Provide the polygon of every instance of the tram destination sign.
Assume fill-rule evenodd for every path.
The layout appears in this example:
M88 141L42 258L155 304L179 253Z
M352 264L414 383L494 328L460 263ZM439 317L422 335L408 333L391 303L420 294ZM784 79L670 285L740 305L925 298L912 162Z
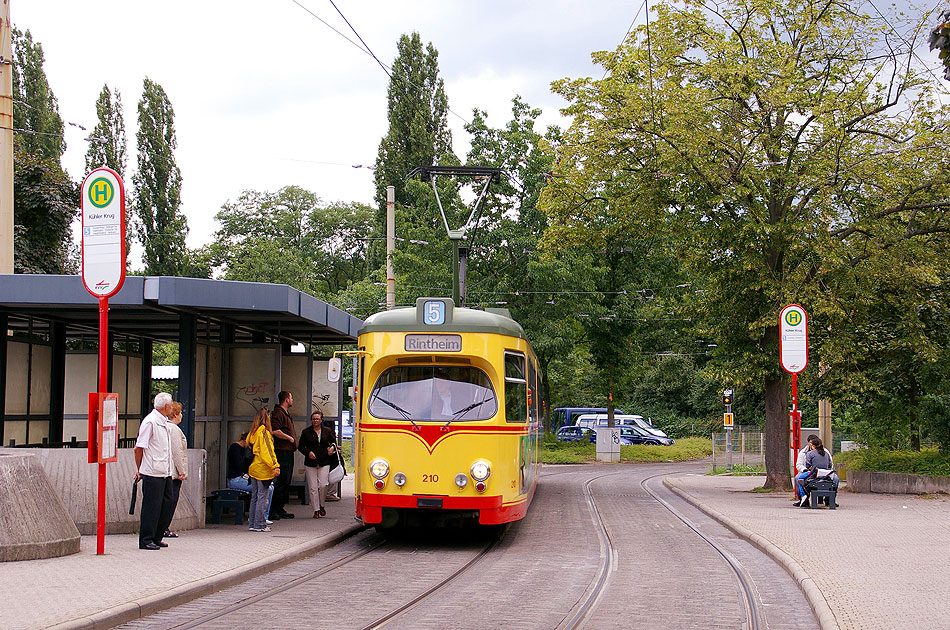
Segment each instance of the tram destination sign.
M462 348L462 341L460 335L407 334L405 338L405 351L410 352L461 352Z

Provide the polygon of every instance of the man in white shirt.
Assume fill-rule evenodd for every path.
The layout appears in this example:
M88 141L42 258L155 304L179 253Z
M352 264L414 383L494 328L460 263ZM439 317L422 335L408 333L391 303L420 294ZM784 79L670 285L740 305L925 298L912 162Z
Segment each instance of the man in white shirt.
M173 467L171 448L171 434L167 425L168 419L172 409L172 398L170 394L161 391L154 399L154 409L142 420L134 450L134 455L137 467L136 480L142 479L142 498L139 549L155 550L169 546L161 540L173 517L174 499L172 479Z

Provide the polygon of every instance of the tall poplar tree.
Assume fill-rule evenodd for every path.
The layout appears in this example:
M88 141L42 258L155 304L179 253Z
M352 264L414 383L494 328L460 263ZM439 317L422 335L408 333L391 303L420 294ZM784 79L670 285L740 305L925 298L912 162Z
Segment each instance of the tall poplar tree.
M416 167L437 164L459 164L452 152L452 136L447 124L448 104L443 81L439 76L438 52L431 43L424 47L418 33L414 32L410 35L402 35L397 45L397 55L392 67L391 79L387 93L389 130L380 143L375 172L378 208L374 223L376 236L385 236L386 186L395 186L395 198L398 205L411 206L416 198L407 190L406 179L409 172ZM384 248L377 246L371 259L372 267L384 263Z
M90 135L91 141L86 153L85 164L87 172L102 166L110 168L124 178L127 162L127 142L121 96L118 90L110 91L109 85L104 85L96 103L96 107L98 122Z
M50 87L43 66L45 58L41 44L34 41L29 31L22 32L15 28L12 32L13 72L13 125L15 129L14 184L14 267L15 273L45 273L52 274L70 272L69 251L71 240L70 226L78 207L78 189L62 168L60 160L65 148L63 121L59 114L57 100Z
M186 218L180 209L181 175L174 158L174 151L177 146L174 125L174 111L167 95L159 84L145 77L142 97L138 104L137 159L137 172L133 175L134 193L134 218L140 242L144 248L145 274L150 275L188 276L189 258L185 243L188 230Z
M41 43L34 41L30 32L13 28L11 33L14 60L13 69L13 96L14 100L13 117L14 128L22 130L16 137L18 146L30 153L39 153L42 158L59 161L66 147L64 136L64 124L58 110L58 102L49 85L43 66L45 58Z

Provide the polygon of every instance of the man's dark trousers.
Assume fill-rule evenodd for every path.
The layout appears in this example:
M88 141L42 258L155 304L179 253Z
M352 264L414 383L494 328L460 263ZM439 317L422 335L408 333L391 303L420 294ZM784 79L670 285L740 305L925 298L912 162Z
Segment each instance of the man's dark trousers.
M170 524L174 514L174 500L172 478L142 475L142 492L141 521L139 541L140 547L152 542L157 543L161 542L164 534Z
M275 489L270 512L271 516L276 515L280 515L286 512L285 507L289 500L289 493L293 472L295 451L281 450L276 450L275 454L280 468L280 473L274 480Z

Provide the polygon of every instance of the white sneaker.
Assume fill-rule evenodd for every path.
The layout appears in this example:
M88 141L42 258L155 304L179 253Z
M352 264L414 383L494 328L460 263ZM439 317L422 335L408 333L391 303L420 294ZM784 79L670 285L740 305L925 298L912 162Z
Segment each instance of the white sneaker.
M265 524L268 525L268 526L273 524L273 521L265 519Z

